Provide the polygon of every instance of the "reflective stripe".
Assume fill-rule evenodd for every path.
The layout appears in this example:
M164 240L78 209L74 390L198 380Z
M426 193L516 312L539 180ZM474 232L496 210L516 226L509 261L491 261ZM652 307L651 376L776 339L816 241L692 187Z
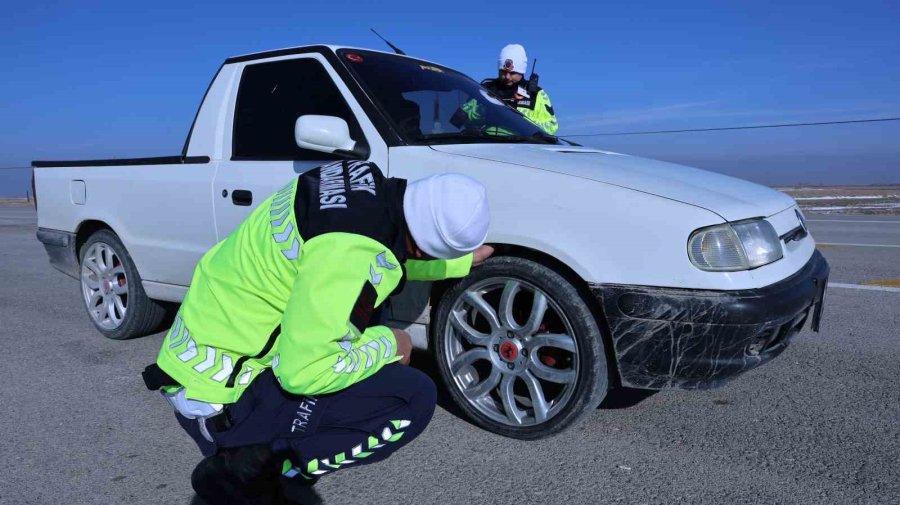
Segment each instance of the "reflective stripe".
M282 476L293 477L299 474L307 478L314 476L319 476L366 458L374 454L373 450L383 448L389 443L398 442L404 435L404 431L392 431L390 426L385 426L380 434L381 439L373 436L366 436L366 451L362 443L356 445L351 448L348 456L347 452L340 452L332 458L311 459L304 465L293 466L293 463L287 460L283 463ZM397 430L401 430L411 425L411 420L390 420L389 423Z
M215 366L217 355L217 351L214 347L206 346L206 356L204 360L193 367L195 371L199 373L203 373Z
M388 358L392 356L393 352L392 345L389 339L383 336L380 339L384 346L384 351L383 358Z
M283 203L291 198L291 194L288 192L284 193L279 193L275 195L275 198L273 198L273 206L281 206Z
M371 283L375 286L379 285L381 282L383 275L384 274L379 274L377 273L372 265L370 265L370 277Z
M189 336L189 331L185 323L183 325L181 320L179 317L178 325L183 327L181 329L181 334L177 341L172 342L169 346L169 349L173 349L178 347L184 343ZM176 338L175 337L174 333L171 338L172 339Z
M294 230L293 226L289 221L283 232L273 234L273 237L276 243L283 243L287 241L291 236Z
M283 255L289 260L295 260L299 255L300 243L298 239L294 238L291 248L286 250L282 250Z
M289 202L286 202L279 207L281 208L275 208L273 205L273 211L272 209L269 216L274 217L280 214L289 208Z
M218 382L222 382L229 377L233 370L233 363L231 357L223 353L222 359L223 363L221 370L211 377L211 379Z
M378 267L385 268L389 270L396 269L397 265L390 263L386 258L386 252L381 252L376 257L376 264Z
M281 217L276 220L271 221L272 226L275 228L280 228L284 221L289 217L290 213L291 212L284 212L284 213Z
M370 354L368 344L360 349L360 351L364 354L366 358L366 362L365 367L366 369L371 368L373 362L372 358ZM377 358L377 353L376 356Z
M411 424L411 420L392 420L391 422L397 430L398 429L403 429L407 427Z
M190 338L188 341L186 350L177 356L182 362L187 362L197 357L199 353L198 352L196 344L193 338Z
M393 346L390 340L386 336L382 336L377 340L372 340L357 348L352 348L352 341L346 337L342 340L337 342L345 354L339 355L333 367L333 373L352 373L358 371L362 366L362 354L366 359L364 368L368 369L378 362L382 359L387 359L393 356Z
M342 373L348 365L349 361L345 359L348 355L346 356L339 356L336 363L333 367L333 373Z
M180 332L182 324L182 320L180 316L176 316L175 324L173 328L170 332L170 336L169 337L170 343L173 342Z
M352 353L355 362L353 368L349 371L351 372L355 372L359 370L362 363L362 361L359 355L359 351L358 349L354 349Z
M241 385L245 385L249 383L252 375L253 369L254 368L248 367L247 371L242 374L239 379L238 383Z

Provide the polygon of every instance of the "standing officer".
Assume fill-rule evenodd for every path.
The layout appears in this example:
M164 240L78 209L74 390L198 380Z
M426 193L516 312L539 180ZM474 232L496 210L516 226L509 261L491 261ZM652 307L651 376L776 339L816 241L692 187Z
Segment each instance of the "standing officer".
M202 257L178 315L163 343L156 362L143 372L148 388L161 389L176 411L178 421L206 457L193 472L192 485L200 497L211 504L319 503L311 485L320 477L348 466L379 462L420 434L430 420L435 406L435 386L428 376L407 365L412 345L408 333L380 325L379 309L390 295L401 289L405 280L437 280L467 275L472 265L485 261L493 249L483 245L490 220L485 188L473 179L457 174L436 175L407 185L406 180L385 178L376 165L362 161L332 163L301 175L258 206L236 230Z
M528 61L524 46L517 44L509 44L502 49L499 56L499 72L497 78L484 80L481 84L507 103L514 107L533 123L549 134L554 135L558 130L558 123L548 95L543 89L536 85L529 86L529 81L524 80L524 75L527 71Z

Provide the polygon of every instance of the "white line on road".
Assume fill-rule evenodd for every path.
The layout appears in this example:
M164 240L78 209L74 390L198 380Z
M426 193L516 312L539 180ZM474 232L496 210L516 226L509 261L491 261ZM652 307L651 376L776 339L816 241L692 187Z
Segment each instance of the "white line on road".
M880 286L871 285L849 284L829 282L827 287L867 290L880 291L895 292L900 293L900 288L896 287Z
M827 219L807 219L807 222L825 222L848 223L876 223L883 224L881 223L892 224L900 224L900 221L888 221L866 220L849 220Z
M900 248L900 245L894 244L870 244L848 243L826 243L819 243L816 245L829 246L845 246L868 247L879 247L896 248Z

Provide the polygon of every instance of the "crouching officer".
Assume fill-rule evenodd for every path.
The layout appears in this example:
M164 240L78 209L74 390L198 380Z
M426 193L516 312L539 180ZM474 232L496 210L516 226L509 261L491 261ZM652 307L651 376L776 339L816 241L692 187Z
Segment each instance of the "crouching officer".
M463 276L492 253L490 246L483 246L490 220L485 188L473 179L457 174L441 174L408 184L405 180L385 178L376 164L344 160L304 173L262 203L234 232L203 255L173 326L164 339L157 361L143 372L149 389L160 389L176 411L176 419L205 455L190 478L197 494L209 504L320 503L311 486L319 478L346 467L381 461L420 434L431 419L435 405L435 386L428 376L407 365L412 345L408 333L380 325L379 309L389 296L400 289L406 280L437 280Z
M499 56L499 72L497 78L483 80L481 84L501 99L514 107L533 123L549 134L554 135L558 130L558 122L548 95L545 90L538 86L535 78L533 83L528 80L524 80L524 75L527 71L528 61L524 46L517 44L509 44L502 49Z

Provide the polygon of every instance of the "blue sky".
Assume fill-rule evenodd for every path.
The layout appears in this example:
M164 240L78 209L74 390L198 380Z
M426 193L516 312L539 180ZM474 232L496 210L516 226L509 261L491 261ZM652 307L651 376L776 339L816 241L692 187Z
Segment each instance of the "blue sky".
M7 5L0 31L0 64L0 167L29 164L30 160L165 155L178 153L206 85L224 57L256 51L314 43L334 43L381 49L385 46L367 30L373 26L411 55L440 62L478 78L493 75L498 49L510 41L524 44L532 61L536 56L542 84L550 94L561 123L560 134L686 128L900 116L900 2L787 2L576 2L331 2L165 2L134 4L127 2L25 2ZM769 184L900 182L900 122L860 125L579 139L583 144L698 166ZM28 171L0 171L0 195L23 194Z

